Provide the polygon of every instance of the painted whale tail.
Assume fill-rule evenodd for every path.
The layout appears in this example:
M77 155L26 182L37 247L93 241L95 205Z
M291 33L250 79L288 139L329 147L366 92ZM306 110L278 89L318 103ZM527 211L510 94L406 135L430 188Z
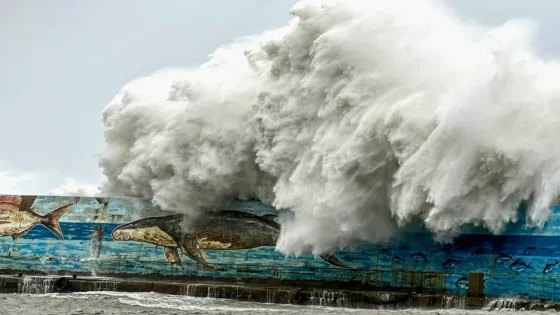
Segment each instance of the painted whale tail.
M331 264L342 268L353 269L345 264L341 261L335 256L331 254L325 254L318 256L320 257L324 260Z
M44 226L57 236L61 240L65 240L59 224L59 218L74 204L67 204L56 209L41 217L41 224Z

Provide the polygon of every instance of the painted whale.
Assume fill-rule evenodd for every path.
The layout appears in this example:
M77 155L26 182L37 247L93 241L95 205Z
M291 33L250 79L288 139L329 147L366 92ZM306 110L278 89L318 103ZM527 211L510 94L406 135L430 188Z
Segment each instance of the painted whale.
M201 250L238 250L255 248L265 246L275 246L280 232L280 225L272 219L277 216L271 215L258 216L250 213L239 211L224 211L209 213L192 225L192 229L188 233L184 232L181 226L185 216L181 214L145 218L129 223L118 226L112 232L113 239L117 241L133 241L147 243L164 247L164 253L167 260L173 264L182 263L178 253L179 248L183 254L194 261L207 267L211 267L202 254ZM350 268L330 253L319 256L332 265L344 268Z

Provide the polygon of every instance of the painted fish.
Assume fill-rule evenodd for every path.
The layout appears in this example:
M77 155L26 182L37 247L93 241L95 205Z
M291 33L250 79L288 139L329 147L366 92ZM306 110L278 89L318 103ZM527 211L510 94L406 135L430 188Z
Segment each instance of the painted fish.
M443 268L451 268L462 262L463 258L459 259L456 259L448 258L442 265Z
M117 241L133 241L153 244L164 247L165 256L170 263L180 263L178 249L186 256L196 262L205 266L211 267L202 254L201 250L238 250L254 248L264 246L275 246L279 235L280 225L272 219L273 215L258 216L250 213L238 211L227 211L226 210L208 214L194 222L190 222L189 232L185 232L181 226L184 222L185 216L181 214L176 214L158 217L149 217L118 226L112 232L113 239ZM344 268L350 268L332 254L318 255L332 265Z
M398 256L394 256L392 260L393 262L398 264L402 264L404 263L404 259L402 259L402 258Z
M500 254L500 255L495 258L494 261L497 264L505 264L507 262L512 260L513 258L512 256L501 253Z
M559 263L556 259L554 263L547 263L545 266L543 270L543 274L550 273L560 262Z
M411 258L412 258L417 262L429 263L428 259L425 256L422 252L412 253Z
M29 232L34 226L41 224L57 236L60 240L64 239L59 223L59 219L74 203L64 205L52 211L45 215L41 215L35 212L35 209L32 205L36 196L23 196L20 198L13 196L4 196L0 198L0 236L11 236L14 241Z
M536 251L536 247L530 246L532 247L527 247L524 252L525 255L530 255L535 249Z
M467 289L469 288L469 283L470 281L468 276L465 275L463 276L457 280L455 284L457 288L466 290Z
M470 280L468 276L469 275L463 275L462 277L457 280L455 284L457 288L466 290L469 288ZM483 288L486 288L485 283L487 279L484 279L483 282Z
M509 269L513 271L517 274L527 269L534 269L531 267L531 263L527 264L522 260L523 259L517 258L509 267Z

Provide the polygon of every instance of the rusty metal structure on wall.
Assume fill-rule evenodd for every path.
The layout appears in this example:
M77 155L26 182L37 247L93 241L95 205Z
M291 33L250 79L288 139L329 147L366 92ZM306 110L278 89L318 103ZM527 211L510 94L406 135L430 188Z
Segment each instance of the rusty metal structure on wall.
M156 277L174 279L188 279L300 284L315 284L323 286L340 286L350 289L414 291L466 295L471 281L480 282L486 296L514 296L526 299L560 300L559 273L560 238L558 216L560 210L555 208L552 220L541 230L526 230L522 221L513 225L502 235L493 235L480 229L460 236L452 244L439 244L434 242L430 233L421 229L405 231L389 242L382 244L358 244L353 250L343 250L319 256L286 257L275 250L282 212L256 201L234 201L222 211L211 214L193 223L184 216L155 208L149 201L130 198L101 198L46 196L5 196L0 197L0 271L6 273L69 274L90 274L121 277ZM482 278L476 280L475 274L479 274Z

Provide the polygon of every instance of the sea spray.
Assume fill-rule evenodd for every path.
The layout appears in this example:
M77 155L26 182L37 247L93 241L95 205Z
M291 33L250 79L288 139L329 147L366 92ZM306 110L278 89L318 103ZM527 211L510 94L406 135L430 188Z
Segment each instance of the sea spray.
M381 241L418 219L440 240L448 240L471 226L482 226L494 233L500 233L508 223L526 220L529 226L540 227L546 222L560 187L560 146L556 144L560 131L560 68L556 62L540 60L532 51L531 41L536 28L530 21L516 20L494 28L465 23L439 1L349 1L302 1L292 8L294 19L283 28L240 40L215 51L208 62L198 68L162 71L127 84L103 111L106 147L99 160L107 179L102 189L111 195L150 197L159 207L194 215L216 210L231 198L257 198L278 208L290 209L292 215L283 224L277 248L285 254L322 253L361 241ZM520 217L518 205L527 200L526 217Z

